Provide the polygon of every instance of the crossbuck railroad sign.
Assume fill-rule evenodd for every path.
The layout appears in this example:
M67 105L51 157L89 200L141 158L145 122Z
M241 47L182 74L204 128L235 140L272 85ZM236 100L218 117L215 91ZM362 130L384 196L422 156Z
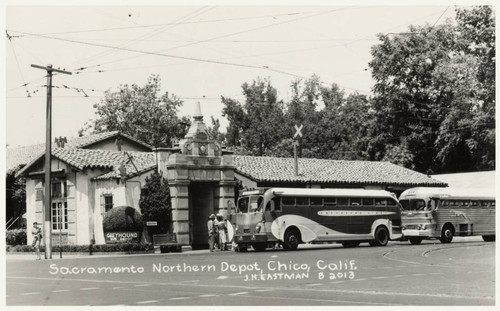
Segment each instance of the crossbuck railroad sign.
M294 139L298 137L302 137L303 136L301 130L302 132L303 124L301 124L300 127L296 125L295 126L296 131L293 137Z

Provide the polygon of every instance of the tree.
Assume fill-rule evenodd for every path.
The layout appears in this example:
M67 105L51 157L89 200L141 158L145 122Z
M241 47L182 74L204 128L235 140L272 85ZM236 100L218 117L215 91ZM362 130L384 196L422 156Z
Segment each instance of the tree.
M93 128L93 133L118 130L150 145L154 147L170 147L172 138L183 138L186 133L187 129L179 125L180 122L184 122L189 123L189 119L185 117L181 118L177 117L178 108L182 105L182 101L175 97L175 95L169 96L168 92L161 94L160 90L161 86L159 76L151 75L144 86L140 86L136 84L128 85L120 85L117 91L113 92L109 90L105 92L104 98L98 103L94 105L98 117L90 128L88 125L80 132L81 135L85 131L89 131Z
M283 103L277 100L277 91L266 78L263 80L259 78L251 84L245 83L241 86L246 99L244 104L229 98L222 97L222 102L224 103L223 114L229 120L230 124L227 130L227 139L228 145L236 149L239 153L259 156L268 155L273 146L283 138L285 129L283 127L284 122Z
M407 33L396 35L379 35L380 43L372 47L373 60L369 64L372 70L372 75L376 82L374 89L375 94L372 105L376 112L377 127L372 131L376 144L372 144L369 153L378 160L382 158L392 158L405 159L400 162L419 171L450 172L494 168L494 53L494 21L490 7L477 7L470 10L457 9L457 26L449 22L440 26L410 26ZM390 150L388 146L393 146L396 150Z
M26 193L25 178L15 178L15 174L18 170L9 170L6 175L6 221L17 219L11 228L19 228L27 226L23 221L22 217L26 212Z
M157 227L148 227L149 233L152 234L157 234L168 233L170 229L171 217L171 208L170 193L167 180L159 173L155 171L155 172L145 179L145 184L141 192L141 196L139 204L144 221L157 221Z

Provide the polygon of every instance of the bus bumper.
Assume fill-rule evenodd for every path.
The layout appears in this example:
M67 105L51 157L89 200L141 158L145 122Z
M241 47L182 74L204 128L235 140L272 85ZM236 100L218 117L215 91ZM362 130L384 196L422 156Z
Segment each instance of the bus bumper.
M404 238L413 237L430 238L431 234L431 230L430 229L424 230L420 230L413 229L409 230L404 230L402 231Z
M234 242L238 244L239 245L250 245L253 243L263 243L268 242L268 239L267 234L263 233L264 234L255 234L235 235L234 238Z

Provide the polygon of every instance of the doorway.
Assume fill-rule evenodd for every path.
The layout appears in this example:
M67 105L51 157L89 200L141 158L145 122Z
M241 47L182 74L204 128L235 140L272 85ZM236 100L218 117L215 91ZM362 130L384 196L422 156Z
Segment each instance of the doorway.
M214 194L215 184L208 182L191 182L189 189L189 216L190 238L190 242L192 249L208 249L208 232L207 221L210 214L215 213L214 208Z

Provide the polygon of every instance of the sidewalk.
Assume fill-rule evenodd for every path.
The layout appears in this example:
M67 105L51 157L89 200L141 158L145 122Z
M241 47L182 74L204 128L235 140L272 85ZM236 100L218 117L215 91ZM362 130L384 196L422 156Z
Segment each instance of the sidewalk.
M187 254L191 255L214 254L222 252L217 250L213 254L207 249L197 250L193 250L189 247L186 247L180 252L160 253L159 247L154 253L147 253L143 252L139 253L113 252L106 253L104 252L98 252L91 255L87 253L62 253L62 259L59 252L52 252L52 260L66 259L87 258L99 258L122 257L126 256L130 257L135 256L171 256ZM9 253L7 252L5 257L7 261L34 261L36 257L36 254L32 252L20 253ZM43 255L45 254L41 253L42 261L45 260ZM223 253L232 252L230 251L224 251Z

